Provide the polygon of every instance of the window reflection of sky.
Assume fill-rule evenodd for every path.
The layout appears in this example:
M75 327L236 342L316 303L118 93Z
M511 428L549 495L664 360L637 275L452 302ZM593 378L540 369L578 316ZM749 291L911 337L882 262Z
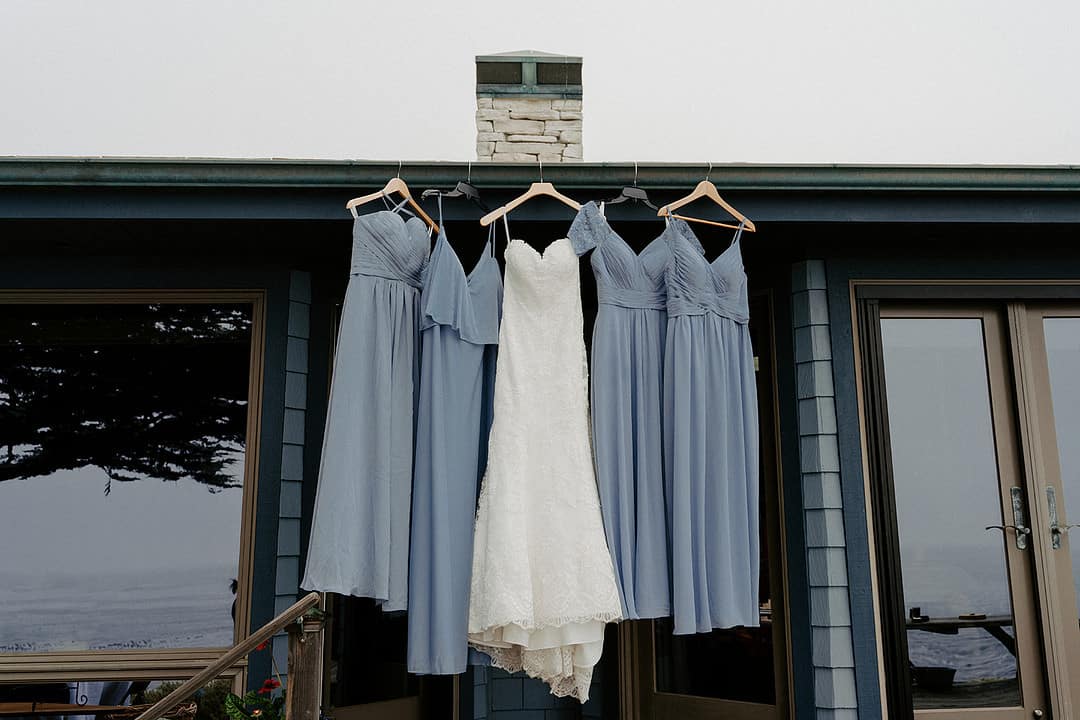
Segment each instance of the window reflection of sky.
M983 530L986 525L1001 524L1001 507L981 320L975 319L886 319L882 321L891 445L906 609L918 607L923 615L953 617L963 614L1011 615L1011 605L1001 532ZM953 636L909 631L909 657L916 665L956 667L958 682L1016 676L1016 663L1009 651L982 630L970 629Z
M1061 468L1061 478L1064 500L1062 523L1080 523L1080 424L1080 318L1047 318L1044 322L1057 441ZM1080 528L1072 531L1070 545L1073 579L1077 592L1078 613L1080 610Z

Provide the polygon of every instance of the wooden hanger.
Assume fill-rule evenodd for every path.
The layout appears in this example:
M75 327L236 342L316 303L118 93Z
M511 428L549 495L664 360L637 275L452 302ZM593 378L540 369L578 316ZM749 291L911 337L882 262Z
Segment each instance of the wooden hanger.
M375 200L397 193L403 196L410 208L426 223L436 232L440 232L437 224L422 208L414 199L407 185L400 177L400 169L401 165L399 162L399 172L398 176L390 179L381 191L354 198L347 202L345 207L356 216L355 208Z
M708 180L713 165L710 162L708 172L705 179L700 182L691 193L660 208L657 212L657 216L678 218L690 222L695 222L739 230L739 225L674 214L674 211L701 198L707 198L719 205L742 224L744 229L749 232L756 232L755 224L721 197L715 185Z
M483 216L480 221L481 226L487 226L533 198L540 196L549 196L577 210L581 208L580 203L562 194L549 182L544 182L542 176L542 162L540 168L540 181L532 183L526 192L515 198L506 204Z

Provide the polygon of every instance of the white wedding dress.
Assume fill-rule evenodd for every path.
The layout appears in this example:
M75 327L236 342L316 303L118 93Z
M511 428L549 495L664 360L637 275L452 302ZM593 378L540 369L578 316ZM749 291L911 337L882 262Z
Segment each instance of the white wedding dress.
M494 420L489 439L489 455L477 511L468 627L470 644L491 656L493 664L511 672L521 670L548 683L553 694L587 700L593 669L602 652L605 623L620 619L621 605L602 523L589 433L587 364L584 345L578 258L568 238L555 241L541 254L521 240L509 241L505 256L505 291L495 381Z

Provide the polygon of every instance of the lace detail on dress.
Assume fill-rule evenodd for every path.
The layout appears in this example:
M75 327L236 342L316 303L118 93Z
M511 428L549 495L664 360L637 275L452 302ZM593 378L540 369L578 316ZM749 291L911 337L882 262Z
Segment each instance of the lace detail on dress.
M488 464L478 503L469 614L469 643L492 656L495 665L511 671L522 670L549 683L554 694L587 699L592 670L602 651L604 623L620 618L621 607L602 524L589 431L587 362L584 348L578 260L569 240L562 238L540 253L517 239L507 247L504 303L495 384L494 423L490 434Z

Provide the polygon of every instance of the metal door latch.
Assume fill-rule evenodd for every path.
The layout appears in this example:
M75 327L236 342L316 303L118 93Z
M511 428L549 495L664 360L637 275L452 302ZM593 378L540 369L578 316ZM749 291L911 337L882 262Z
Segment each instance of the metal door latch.
M1017 549L1022 550L1026 549L1028 545L1028 537L1031 533L1031 529L1024 525L1023 497L1021 488L1013 485L1010 489L1011 502L1013 515L1014 524L990 525L985 527L986 530L995 529L999 529L1004 532L1007 529L1012 529L1015 533L1015 545Z
M1063 526L1059 524L1059 520L1057 507L1055 487L1051 486L1046 488L1047 501L1050 524L1051 539L1052 549L1060 549L1062 535L1067 533L1072 529L1080 526L1080 524L1068 524Z

